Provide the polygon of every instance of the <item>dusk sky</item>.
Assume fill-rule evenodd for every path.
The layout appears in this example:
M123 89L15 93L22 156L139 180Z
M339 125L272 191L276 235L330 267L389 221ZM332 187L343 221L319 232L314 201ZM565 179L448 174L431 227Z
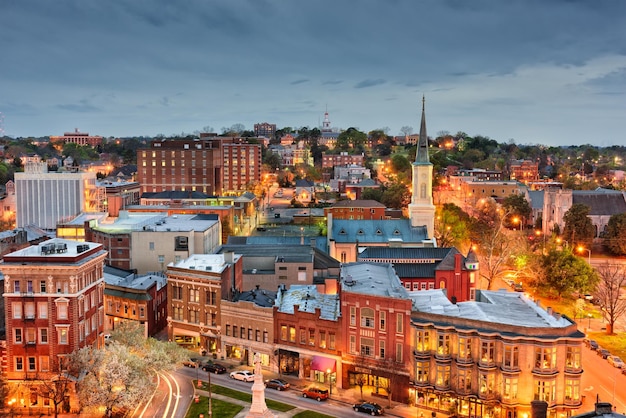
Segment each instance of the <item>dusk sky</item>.
M269 122L281 127L319 127L327 108L333 128L355 127L364 132L387 127L389 135L398 135L404 125L419 131L422 95L426 96L427 133L433 137L442 131L487 136L500 142L553 145L626 145L626 0L321 0L309 1L287 0L22 0L1 2L0 11L0 108L5 134L14 137L56 135L76 129L105 137L191 133L209 125L216 132L239 122L252 131L254 123Z

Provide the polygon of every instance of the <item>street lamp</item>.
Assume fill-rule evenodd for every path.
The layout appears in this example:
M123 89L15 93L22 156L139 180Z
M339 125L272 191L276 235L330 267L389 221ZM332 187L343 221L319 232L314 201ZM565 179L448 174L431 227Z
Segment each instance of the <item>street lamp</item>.
M588 327L589 331L591 329L590 325L591 317L592 319L592 314L589 313L588 316Z
M520 229L521 231L521 226L520 219L518 217L514 217L512 220L515 225L520 224ZM515 226L513 229L515 230Z
M591 264L591 250L583 247L584 246L578 246L577 251L580 253L584 252L582 251L587 251L588 253L588 263Z
M331 374L331 370L329 367L327 370L329 385L329 398L332 394L332 385Z

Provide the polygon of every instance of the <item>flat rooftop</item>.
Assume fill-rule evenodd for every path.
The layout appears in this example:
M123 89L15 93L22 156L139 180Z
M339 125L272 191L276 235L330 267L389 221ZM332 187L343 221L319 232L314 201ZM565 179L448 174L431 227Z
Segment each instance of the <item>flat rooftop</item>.
M53 238L37 245L33 245L16 251L6 255L5 257L5 261L12 261L10 257L41 257L43 256L47 258L65 258L75 256L97 247L102 248L102 245L98 243L88 242L82 242L57 238Z
M109 218L98 224L94 229L105 232L109 232L150 231L166 232L175 231L181 232L198 231L204 231L210 228L220 221L217 215L181 214L168 216L166 212L141 213L124 211L120 211L120 216L117 218Z
M477 291L477 300L461 302L454 304L449 300L441 289L434 290L416 291L407 292L412 301L412 310L425 313L488 322L492 324L498 324L539 328L558 328L570 326L574 323L565 316L551 314L522 293L503 290L495 291Z
M182 269L216 272L220 273L230 264L225 261L225 254L195 254L188 258L175 263L168 264L168 267L174 267ZM242 256L238 254L233 255L235 262Z
M327 294L319 293L316 285L292 285L289 289L283 290L279 290L276 300L276 304L279 312L291 314L295 314L295 307L298 306L298 312L315 313L318 308L320 312L320 319L331 320L337 320L340 314L340 303L338 294Z
M408 299L408 294L406 290L403 286L392 265L390 264L362 262L344 264L341 269L341 287L343 292L351 292L386 297L391 297L404 299Z

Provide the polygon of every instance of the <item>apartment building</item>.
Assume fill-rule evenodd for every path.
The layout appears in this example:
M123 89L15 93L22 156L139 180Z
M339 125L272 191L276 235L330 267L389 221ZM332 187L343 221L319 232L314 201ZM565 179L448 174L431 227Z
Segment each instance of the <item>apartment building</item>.
M4 376L17 399L23 399L24 412L34 408L52 413L54 405L40 394L46 391L39 387L42 383L59 377L66 366L64 358L77 349L87 346L102 346L104 325L104 267L106 252L100 243L80 242L55 238L5 255L0 270L4 276L4 295L6 324L7 328ZM71 392L61 407L68 411L77 410L79 405Z
M242 262L241 256L230 252L223 254L195 254L188 258L175 263L170 263L167 267L167 293L169 298L167 324L168 338L180 345L189 349L204 351L218 355L222 355L222 346L221 337L222 333L221 304L222 299L231 300L237 292L241 292Z
M166 139L153 141L148 149L139 150L137 155L138 177L142 192L157 192L173 190L182 191L197 191L211 195L240 194L249 183L260 182L261 168L261 146L257 143L248 143L247 138L204 136L199 139Z
M96 174L91 172L49 172L46 162L26 164L24 172L15 174L16 212L16 224L17 228L29 225L35 225L46 230L55 230L58 222L75 216L82 212L99 212L104 198L104 190L96 186Z
M531 416L531 401L538 400L548 402L548 418L567 416L582 405L581 379L583 371L581 362L583 334L572 320L551 310L545 310L521 293L502 291L477 291L476 300L452 304L441 289L422 292L410 292L414 310L411 315L412 381L411 395L419 407L464 417L483 416L506 418Z
M144 337L152 337L166 327L167 311L167 285L165 275L159 273L140 275L128 271L105 266L105 331L113 331L121 322L133 322L139 324L144 330Z
M277 127L276 129L276 124L271 124L266 122L254 124L254 135L257 137L263 137L271 139L274 139L276 133Z
M365 157L364 154L349 154L346 152L341 152L337 154L330 154L323 152L322 155L322 168L333 168L337 166L345 166L352 165L363 166Z

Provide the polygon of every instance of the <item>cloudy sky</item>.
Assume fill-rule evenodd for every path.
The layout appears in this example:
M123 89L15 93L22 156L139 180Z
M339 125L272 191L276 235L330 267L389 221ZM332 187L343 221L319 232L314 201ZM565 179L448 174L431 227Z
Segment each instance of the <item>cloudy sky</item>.
M365 132L386 127L393 136L405 125L418 131L422 94L426 96L427 129L432 137L443 131L489 136L497 141L547 145L590 144L605 146L626 143L626 0L245 0L22 0L1 2L0 11L0 110L5 134L15 137L55 135L75 129L104 136L167 135L198 131L209 125L216 132L239 122L251 130L256 122L269 122L281 127L319 126L327 108L333 128L355 127Z

